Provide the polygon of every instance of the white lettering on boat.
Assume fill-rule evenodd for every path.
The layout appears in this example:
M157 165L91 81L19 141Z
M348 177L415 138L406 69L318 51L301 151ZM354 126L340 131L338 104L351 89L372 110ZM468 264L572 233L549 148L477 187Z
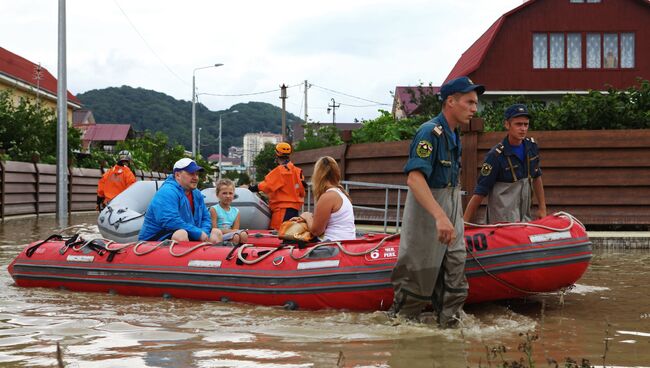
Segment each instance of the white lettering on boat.
M67 261L70 262L93 262L94 260L94 256L90 256L72 255L68 255L67 257Z
M390 246L374 250L365 256L366 261L381 261L389 259L397 258L397 252L394 246Z
M531 242L531 243L535 243L564 239L569 239L572 237L570 231L563 231L561 232L555 232L551 233L543 234L530 235L529 238Z
M326 260L322 261L306 262L298 263L297 268L297 269L301 270L308 269L325 268L338 267L339 265L339 260Z
M218 260L192 260L188 263L188 267L192 267L211 268L220 268L222 263Z

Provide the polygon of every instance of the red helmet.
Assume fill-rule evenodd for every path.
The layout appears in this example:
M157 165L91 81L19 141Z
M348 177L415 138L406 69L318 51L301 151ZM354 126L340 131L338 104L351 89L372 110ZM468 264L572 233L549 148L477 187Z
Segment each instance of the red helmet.
M289 143L283 142L276 144L275 149L276 156L280 157L285 156L289 156L292 152L292 147Z

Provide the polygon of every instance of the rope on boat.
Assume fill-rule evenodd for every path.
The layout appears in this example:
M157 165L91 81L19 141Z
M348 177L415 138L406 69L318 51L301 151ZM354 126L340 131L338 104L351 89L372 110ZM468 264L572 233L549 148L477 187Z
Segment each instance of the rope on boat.
M336 245L341 251L343 253L350 256L362 256L371 253L377 249L387 241L401 234L398 233L387 236L381 239L373 248L359 252L353 252L346 249L340 241L332 241L319 243L309 248L305 253L300 256L294 256L293 252L295 248L293 245L288 247L289 251L289 255L293 260L298 261L307 257L315 250L321 247L326 246ZM272 249L267 253L253 260L247 260L242 256L244 248L254 247L254 244L245 244L238 248L237 257L243 263L249 265L255 264L267 258L278 250L280 247Z
M139 242L130 242L129 243L125 243L114 247L112 245L118 243L109 243L105 245L105 248L110 251L120 251L127 248L131 246L137 245L138 243ZM140 241L139 243L140 243L144 242L145 241Z
M497 228L515 226L526 226L540 228L552 231L559 232L570 230L576 222L583 230L587 228L576 218L572 215L568 213L563 211L558 211L560 212L553 213L552 216L559 217L563 217L569 219L570 222L569 225L563 228L556 228L544 225L527 222L512 222L508 223L488 224L477 224L473 223L465 222L465 224L472 227L483 228Z
M177 257L181 257L194 251L195 250L204 246L212 246L213 244L209 242L203 242L196 245L180 253L174 253L173 249L174 245L178 244L178 243L174 241L170 246L169 248L169 252L172 256Z
M84 242L79 246L78 245L74 245L73 244L72 249L78 252L85 247L89 246L89 244L94 242L98 240L105 242L106 242L103 246L106 250L111 251L116 251L118 250L107 249L109 248L107 247L116 242L114 241L109 239L101 238L96 238L94 239L88 240Z
M564 211L560 211L553 214L552 216L563 217L569 219L569 225L563 228L555 228L548 226L527 222L490 224L482 225L483 224L464 223L472 227L487 228L497 228L513 226L526 226L535 227L557 232L567 231L571 229L574 224L578 224L584 231L585 227L576 217ZM482 270L486 274L507 287L519 292L532 295L538 294L540 293L520 288L495 275L486 269L475 256L473 252L469 252L469 254Z
M293 255L294 246L289 246L289 254L291 258L297 261L309 256L309 254L319 247L330 245L336 245L341 251L343 253L349 256L362 256L370 253L374 251L379 248L382 244L391 239L395 237L400 235L400 233L396 233L387 236L383 238L372 248L364 251L358 252L352 252L347 250L339 241L329 242L320 243L311 248L301 256L297 257Z
M272 249L267 253L251 261L247 260L243 257L242 253L245 248L254 247L254 245L252 244L243 244L237 248L237 258L243 263L249 265L255 264L267 258L271 255L276 251L282 247L279 247Z
M141 241L136 244L133 249L133 253L139 256L142 256L148 254L161 247L167 245L171 242L172 247L177 242L173 240L164 240L155 244L154 246L147 250L142 252L138 251L138 248L143 244L147 244L147 241Z
M487 273L486 274L507 287L519 292L526 294L532 295L539 294L539 292L536 292L528 290L522 289L493 274L484 267L478 260L473 253L474 252L469 253L469 254L479 266L483 272Z

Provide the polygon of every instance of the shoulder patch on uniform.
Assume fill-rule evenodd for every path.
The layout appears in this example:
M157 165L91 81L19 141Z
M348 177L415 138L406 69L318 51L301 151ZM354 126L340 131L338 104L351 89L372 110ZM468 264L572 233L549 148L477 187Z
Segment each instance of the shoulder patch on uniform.
M432 132L438 136L441 136L443 132L443 128L439 125L436 125L432 130Z
M492 166L489 163L485 162L482 166L480 172L482 176L489 176L492 170Z
M417 145L416 150L416 154L421 158L425 158L430 156L432 152L433 148L431 142L430 142L426 140L421 140Z

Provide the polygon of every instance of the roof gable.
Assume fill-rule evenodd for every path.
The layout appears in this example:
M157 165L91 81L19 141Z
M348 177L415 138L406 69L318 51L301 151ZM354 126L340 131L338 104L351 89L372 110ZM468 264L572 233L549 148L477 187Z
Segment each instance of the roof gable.
M128 136L131 126L130 124L96 124L88 127L85 131L83 135L82 140L87 141L124 141Z
M38 65L20 56L0 47L0 73L36 88L37 82L35 75ZM57 94L57 79L45 68L41 66L41 76L39 85L41 89L51 93L56 96ZM68 91L67 96L68 101L80 105L82 104L76 97Z
M537 3L541 3L545 1L558 1L556 0L529 0L501 16L463 53L445 80L445 82L461 76L468 76L479 68L485 59L487 54L491 47L497 35L507 20L521 12L525 9ZM650 0L626 0L642 3L645 5L650 5ZM584 4L576 3L575 6L596 5L600 4ZM613 0L601 0L604 2ZM561 0L568 2L570 0ZM617 1L624 1L622 0L614 0Z
M402 109L406 116L411 115L419 107L418 100L421 95L435 95L439 92L440 88L439 86L397 86L395 89L395 103L399 103L401 105Z

